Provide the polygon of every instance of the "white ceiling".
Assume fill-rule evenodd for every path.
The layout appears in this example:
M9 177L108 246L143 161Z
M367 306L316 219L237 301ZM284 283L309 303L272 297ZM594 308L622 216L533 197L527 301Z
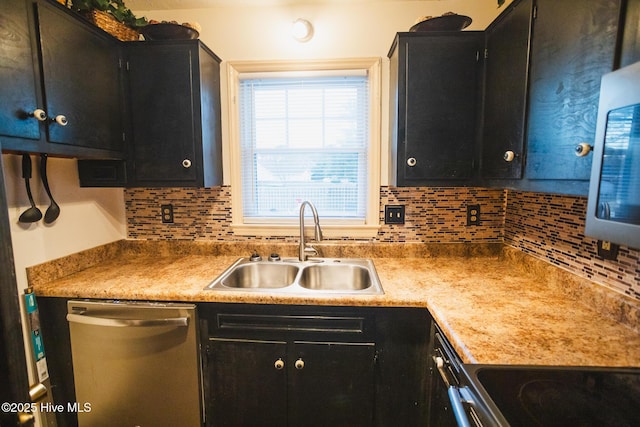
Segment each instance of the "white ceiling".
M342 3L366 3L389 2L402 2L411 1L422 2L443 1L441 0L126 0L127 7L134 10L168 10L189 9L206 8L220 6L242 5L251 6L280 5L305 4Z

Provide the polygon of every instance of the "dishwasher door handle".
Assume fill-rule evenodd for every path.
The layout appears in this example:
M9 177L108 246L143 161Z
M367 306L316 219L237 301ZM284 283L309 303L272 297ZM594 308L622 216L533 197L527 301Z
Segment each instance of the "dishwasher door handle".
M72 322L90 325L113 327L150 327L165 326L186 327L189 323L189 317L163 318L137 319L127 319L115 318L97 317L81 314L73 314L69 313L66 317L68 322Z

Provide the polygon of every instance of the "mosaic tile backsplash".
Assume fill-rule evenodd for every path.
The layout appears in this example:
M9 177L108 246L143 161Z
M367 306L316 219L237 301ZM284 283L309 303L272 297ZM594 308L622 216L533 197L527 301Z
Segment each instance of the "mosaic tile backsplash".
M383 225L373 241L392 242L425 242L430 243L447 242L499 242L503 240L504 208L505 194L503 190L475 188L408 188L381 187L380 219L383 224L384 206L401 204L406 206L406 220L404 225ZM231 228L231 198L230 187L225 187L190 189L180 188L154 189L127 189L125 193L129 238L136 239L224 240L229 241L267 240L297 241L298 236L270 238L250 236L235 236ZM467 204L481 204L481 225L466 227L466 208ZM160 214L160 204L173 203L174 224L162 224ZM339 240L353 240L348 235ZM321 222L323 212L319 212Z
M579 197L483 188L407 187L381 187L380 219L383 224L384 205L406 205L406 221L404 225L383 225L372 242L413 242L436 243L471 242L501 242L583 277L617 290L640 300L640 250L621 246L617 261L606 261L597 257L595 240L583 235L587 199ZM148 188L126 189L125 194L129 238L145 240L282 241L287 242L297 241L297 236L272 238L234 235L231 226L231 188L223 187L190 189L184 188ZM466 206L470 204L481 204L481 221L479 226L466 226ZM160 204L171 203L174 209L174 224L161 223ZM339 240L354 240L347 235Z
M597 256L596 239L584 236L584 228L587 204L587 198L540 193L509 191L507 196L504 243L524 252L547 261L573 273L622 292L640 300L640 249L620 246L617 261L603 260Z

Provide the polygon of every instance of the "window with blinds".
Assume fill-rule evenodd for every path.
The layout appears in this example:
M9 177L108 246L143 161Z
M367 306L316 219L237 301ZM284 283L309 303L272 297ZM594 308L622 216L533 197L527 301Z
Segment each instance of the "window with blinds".
M258 222L270 219L297 218L301 202L307 200L314 204L322 218L346 219L364 223L367 212L369 125L370 100L367 74L363 72L346 72L342 75L323 72L310 74L276 73L272 76L248 73L239 75L239 90L238 94L243 215L245 222Z

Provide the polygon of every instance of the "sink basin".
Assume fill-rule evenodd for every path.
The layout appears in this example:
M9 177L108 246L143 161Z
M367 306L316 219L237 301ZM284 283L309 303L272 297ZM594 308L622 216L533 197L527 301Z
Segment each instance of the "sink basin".
M303 262L293 258L286 258L276 261L253 261L248 258L240 258L204 289L207 290L228 290L258 292L295 293L311 295L332 294L384 294L372 260L353 258L313 258Z
M251 263L239 265L230 272L222 281L222 285L231 288L264 288L269 289L278 288L282 288L293 284L299 270L296 266L288 264L270 262L262 263Z
M309 266L304 268L299 281L299 285L304 288L318 290L332 290L353 291L366 289L372 286L372 281L368 268L359 265L339 263L341 264L321 264Z

